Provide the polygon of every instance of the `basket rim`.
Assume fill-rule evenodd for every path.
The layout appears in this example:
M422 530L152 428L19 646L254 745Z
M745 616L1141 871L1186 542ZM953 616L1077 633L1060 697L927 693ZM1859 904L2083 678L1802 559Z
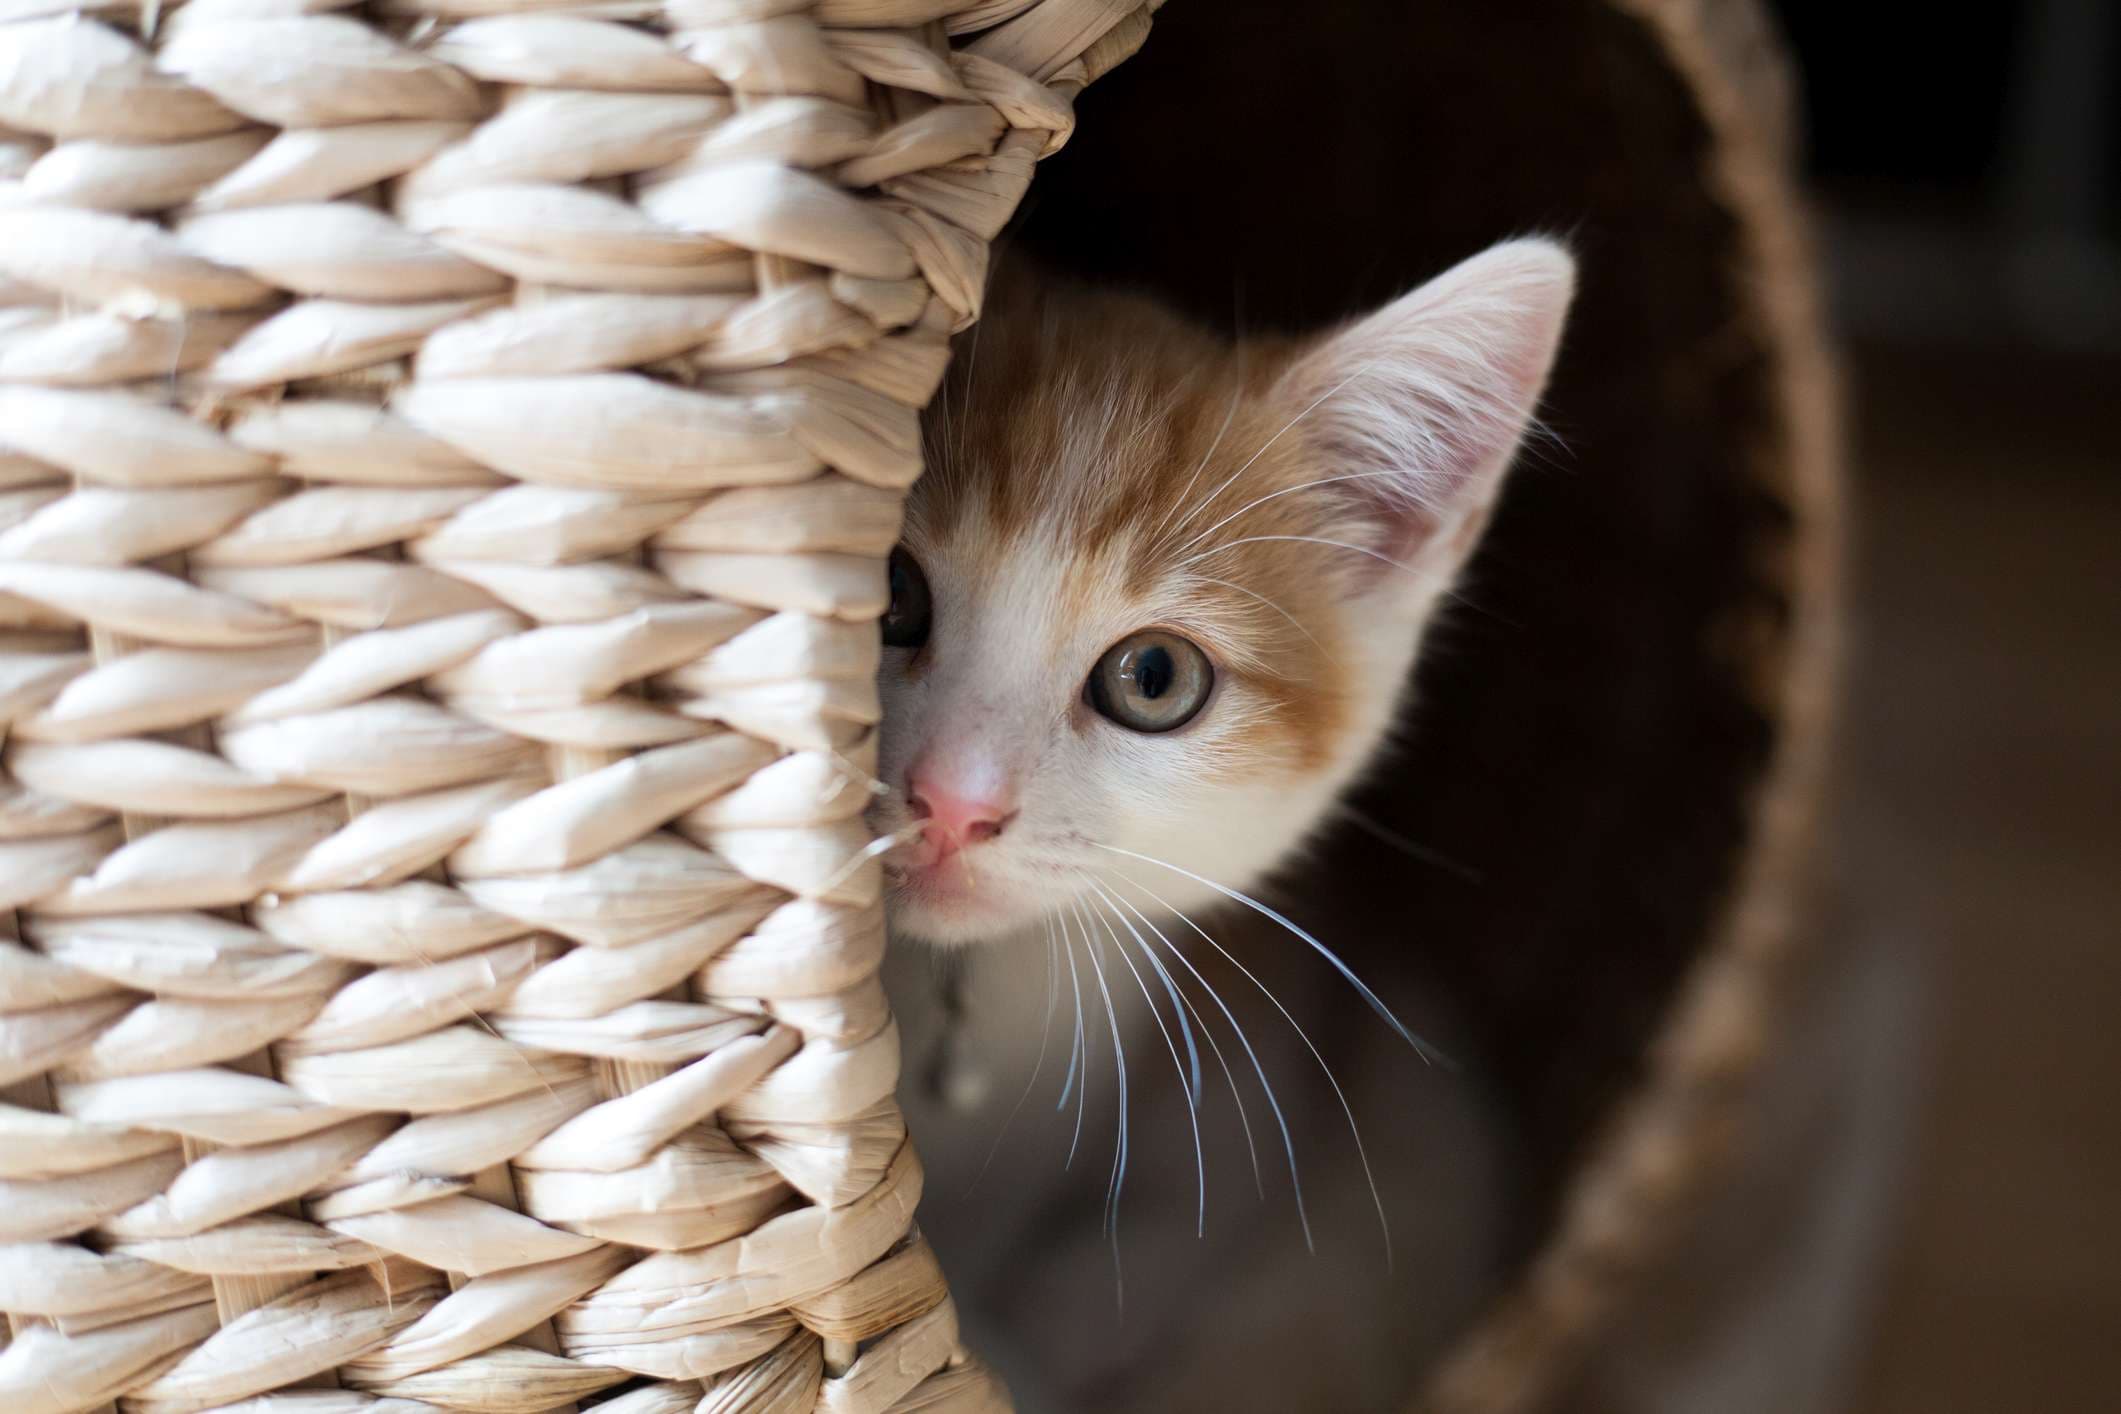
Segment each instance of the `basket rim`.
M1770 570L1792 610L1763 708L1778 725L1772 757L1759 776L1749 807L1754 839L1708 940L1692 962L1646 1049L1647 1076L1594 1138L1567 1187L1555 1228L1506 1290L1421 1383L1408 1408L1428 1414L1513 1414L1549 1400L1637 1295L1692 1214L1742 1159L1751 1122L1748 1098L1775 1052L1752 1041L1773 1030L1813 949L1787 902L1808 877L1811 832L1830 755L1843 654L1841 615L1846 513L1842 375L1822 304L1810 223L1792 168L1789 68L1778 37L1759 0L1607 0L1643 26L1687 87L1709 138L1706 184L1733 216L1740 263L1729 275L1774 369L1769 382L1780 442L1751 450L1747 473L1791 509L1790 555Z

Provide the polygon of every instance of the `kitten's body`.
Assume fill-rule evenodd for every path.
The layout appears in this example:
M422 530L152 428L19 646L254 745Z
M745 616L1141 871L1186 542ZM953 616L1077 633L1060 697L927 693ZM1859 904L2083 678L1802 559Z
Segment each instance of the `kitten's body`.
M1396 1410L1420 1373L1495 1293L1520 1240L1514 1134L1443 994L1402 976L1391 1000L1410 1025L1465 1064L1454 1072L1427 1065L1347 994L1336 976L1285 948L1272 930L1225 918L1212 929L1279 997L1329 1060L1355 1113L1390 1223L1391 1265L1365 1173L1334 1090L1293 1030L1232 967L1202 967L1243 1021L1287 1118L1315 1251L1306 1249L1281 1138L1246 1058L1225 1030L1220 1041L1241 1089L1265 1193L1262 1197L1224 1073L1206 1047L1200 1127L1206 1184L1205 1233L1196 1237L1197 1175L1191 1128L1172 1059L1131 974L1110 978L1127 1060L1129 1161L1117 1205L1117 1239L1104 1226L1119 1108L1112 1049L1094 979L1084 975L1088 1089L1072 1166L1066 1163L1077 1128L1077 1095L1056 1109L1071 1048L1073 1005L1065 964L1049 1032L1044 947L982 950L969 960L960 1023L942 1017L933 957L898 947L885 970L908 1050L902 1101L930 1178L919 1221L949 1273L967 1343L1002 1371L1023 1414ZM1326 937L1345 937L1351 919L1293 891L1276 894ZM935 1087L929 1065L947 1028L954 1072ZM1044 1044L1037 1084L1022 1098Z
M1225 344L1145 301L1022 278L1001 284L930 421L931 469L909 503L905 599L887 620L880 826L909 841L892 859L894 931L975 950L961 1056L993 1081L983 1100L946 1110L915 1086L908 1113L940 1194L969 1185L1042 1046L1046 1073L973 1202L931 1203L923 1217L950 1267L970 1334L1003 1365L1027 1409L1389 1408L1422 1361L1488 1293L1507 1251L1508 1136L1477 1077L1427 1068L1389 1021L1371 1015L1313 943L1231 903L1330 826L1336 802L1390 735L1423 633L1478 537L1551 362L1574 270L1558 247L1521 241L1478 257L1368 319L1319 341ZM1160 678L1107 674L1115 654L1146 632L1199 664L1213 684L1174 729L1126 715L1161 701ZM920 954L898 947L890 968L914 1063L945 1027ZM1335 918L1336 899L1305 896L1297 870L1280 899L1323 944L1344 947L1375 919ZM1447 1006L1402 984L1391 1004L1446 1050L1462 1039ZM1397 1253L1392 1270L1342 1104L1359 1120ZM1131 1152L1116 1205L1124 1315L1104 1199L1123 1122ZM1242 1093L1266 1198L1262 1201L1223 1067ZM1308 1257L1287 1169L1293 1150L1318 1257ZM1187 993L1204 1036L1185 1049L1174 988ZM1197 1048L1204 1094L1190 1114L1184 1075ZM1062 1113L1052 1109L1072 1054L1081 1065ZM1205 1239L1195 1237L1200 1170L1210 1193ZM1297 1026L1341 1079L1336 1093ZM1127 1088L1121 1100L1113 1042L1124 1048Z

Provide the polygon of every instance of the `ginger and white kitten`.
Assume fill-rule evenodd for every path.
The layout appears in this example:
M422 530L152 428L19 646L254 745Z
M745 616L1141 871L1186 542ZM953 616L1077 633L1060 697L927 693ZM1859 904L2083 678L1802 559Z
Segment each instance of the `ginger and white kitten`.
M1430 619L1475 545L1549 373L1573 289L1573 259L1548 240L1518 240L1494 247L1353 324L1310 341L1227 343L1139 297L1053 287L1034 276L999 283L973 348L931 421L932 467L913 492L884 628L882 778L894 790L875 823L912 841L889 857L894 931L940 944L991 941L1032 933L1114 887L1151 913L1224 903L1218 888L1246 889L1296 850L1385 740Z
M1393 1029L1366 1019L1343 977L1274 922L1231 903L1300 851L1393 731L1424 634L1475 545L1546 380L1574 286L1573 260L1552 242L1499 245L1362 320L1313 339L1225 341L1140 298L1065 285L1018 268L999 282L929 418L930 472L913 490L884 633L880 827L904 840L887 858L894 933L947 946L966 994L955 1016L933 983L934 949L894 947L886 967L910 1056L918 1063L949 1037L974 1072L949 1100L917 1083L901 1093L936 1194L920 1218L950 1272L966 1340L1003 1371L1022 1410L1213 1411L1397 1408L1415 1374L1496 1290L1518 1234L1514 1123L1471 1069L1428 1070ZM1420 1033L1461 1054L1452 1001L1420 986L1416 959L1391 1000ZM1156 957L1221 1047L1194 1086L1174 1038L1180 1006L1157 974ZM1309 897L1298 869L1274 897L1333 941L1362 924Z

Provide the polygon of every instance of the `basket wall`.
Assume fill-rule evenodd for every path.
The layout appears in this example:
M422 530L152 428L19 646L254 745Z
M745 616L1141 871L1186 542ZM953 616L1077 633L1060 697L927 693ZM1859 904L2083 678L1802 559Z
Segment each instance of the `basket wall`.
M922 1178L893 1099L899 1046L880 987L880 886L862 815L873 757L875 629L903 490L921 469L917 417L980 299L988 245L1070 125L1073 94L1141 42L1152 6L1133 0L626 0L582 6L523 0L197 0L166 6L0 2L0 833L0 1147L0 1407L14 1414L83 1410L540 1411L603 1397L607 1411L996 1408L1007 1396L961 1349L942 1273L911 1224Z

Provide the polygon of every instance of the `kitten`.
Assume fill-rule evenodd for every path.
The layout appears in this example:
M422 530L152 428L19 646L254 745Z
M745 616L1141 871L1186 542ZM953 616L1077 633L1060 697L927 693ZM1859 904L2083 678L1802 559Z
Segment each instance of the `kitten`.
M1295 936L1234 901L1300 852L1391 734L1424 634L1478 539L1549 372L1573 288L1573 260L1555 243L1501 244L1353 324L1311 339L1223 341L1143 298L1064 285L1020 268L999 281L929 418L930 470L912 494L883 630L880 830L902 841L886 858L893 932L976 960L963 1024L939 1013L927 957L896 947L886 968L911 1055L949 1031L997 1073L1067 1075L1050 1143L995 1144L1015 1094L962 1096L953 1113L915 1085L904 1098L937 1197L921 1215L952 1276L968 1340L1006 1374L1023 1409L1391 1408L1416 1368L1490 1291L1507 1244L1510 1134L1473 1075L1429 1076L1387 1025L1336 1026L1329 1017L1350 983ZM1292 1205L1229 1227L1225 1190L1275 1184L1285 1155ZM1287 1023L1232 1045L1252 986L1273 991ZM1235 1120L1204 1100L1205 1074L1253 1097ZM1414 1029L1450 1047L1449 1007L1422 998ZM1390 1208L1401 1266L1386 1270L1376 1223ZM1124 1318L1095 1320L1117 1290L1124 1269ZM1349 1154L1346 1127L1365 1119L1368 1150ZM974 1202L958 1197L1001 1153ZM1345 1085L1328 1086L1314 1062L1330 1058Z

